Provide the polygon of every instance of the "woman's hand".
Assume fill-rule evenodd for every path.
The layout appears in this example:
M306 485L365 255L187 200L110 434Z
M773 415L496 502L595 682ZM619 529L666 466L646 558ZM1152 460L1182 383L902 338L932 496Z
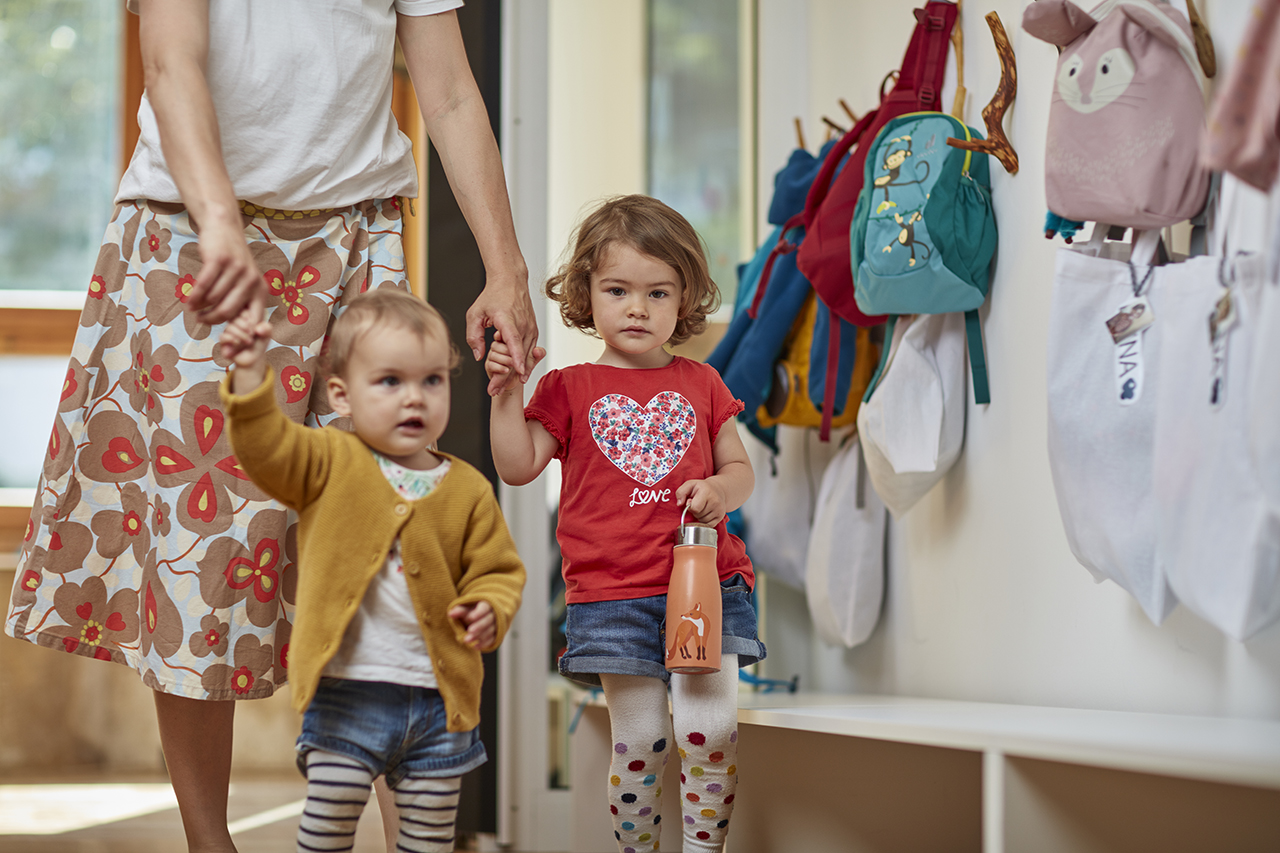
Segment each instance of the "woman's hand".
M195 310L202 321L211 325L225 322L243 313L256 299L261 317L263 302L268 296L265 281L249 250L238 210L232 210L229 216L223 213L200 225L199 244L202 265L187 301L187 310Z
M479 360L484 357L484 329L494 327L497 334L506 344L508 354L512 356L508 368L499 381L491 372L488 393L492 396L509 386L513 373L520 381L527 382L535 366L546 352L537 347L539 331L526 279L500 284L489 278L484 289L467 312L466 340L475 358ZM486 361L486 373L490 369Z

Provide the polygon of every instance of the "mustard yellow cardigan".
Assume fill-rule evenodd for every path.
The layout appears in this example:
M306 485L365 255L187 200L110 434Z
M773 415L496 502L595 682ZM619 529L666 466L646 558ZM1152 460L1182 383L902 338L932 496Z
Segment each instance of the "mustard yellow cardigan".
M401 497L384 477L370 449L354 434L333 428L313 429L289 421L277 405L270 370L264 383L246 396L231 393L229 376L220 391L230 425L230 440L240 466L266 493L299 513L297 604L287 660L294 706L301 713L313 698L324 666L332 658L373 577L381 570L396 538L400 537L406 580L447 711L449 732L468 731L478 725L482 667L480 651L463 644L464 627L446 616L450 607L488 601L498 623L495 649L505 635L520 602L525 572L488 480L472 466L445 453L452 466L431 494L414 502Z

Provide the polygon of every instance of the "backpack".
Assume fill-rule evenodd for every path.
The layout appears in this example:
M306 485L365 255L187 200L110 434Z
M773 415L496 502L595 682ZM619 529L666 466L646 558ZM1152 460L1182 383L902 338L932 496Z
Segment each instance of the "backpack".
M806 242L798 248L798 265L827 305L841 317L858 326L877 325L885 318L865 315L855 302L848 238L853 213L862 190L868 146L859 143L872 138L890 119L908 112L939 109L948 48L957 13L956 4L935 0L914 11L917 23L893 88L877 108L859 120L827 157L810 190L802 216L806 231ZM853 148L848 164L836 175L838 163Z
M781 424L800 427L822 427L823 413L819 407L825 393L826 342L833 315L811 289L800 312L789 331L782 358L776 362L770 392L754 417L765 428ZM830 422L831 427L838 428L851 425L855 422L862 397L866 390L879 358L878 346L872 342L870 330L857 328L839 318L835 318L842 326L840 355L834 375L836 404Z
M779 447L772 426L761 425L756 416L772 389L775 366L785 350L797 317L801 314L812 288L796 268L794 255L774 264L773 246L783 235L783 225L802 209L809 186L822 163L821 154L829 150L834 142L824 148L818 157L801 148L791 154L786 165L775 176L775 190L767 219L776 226L773 237L763 243L753 259L739 269L739 285L734 315L725 334L705 361L719 372L730 391L744 403L744 412L738 417L751 433L776 453Z
M1106 0L1087 13L1069 0L1039 0L1026 6L1021 25L1029 34L1061 48L1048 124L1045 165L1046 199L1051 215L1067 220L1098 222L1141 229L1161 228L1194 217L1205 205L1210 177L1200 160L1200 144L1205 125L1204 96L1205 80L1188 20L1165 0Z
M988 293L990 266L998 238L991 198L988 154L947 146L947 138L981 138L979 133L945 112L924 112L903 115L886 123L870 146L865 166L865 185L852 221L850 240L857 303L865 311L892 315L964 312L976 403L990 402L978 312ZM878 377L872 381L867 396L873 391Z
M948 48L957 13L955 3L933 0L914 12L917 23L893 89L881 99L881 105L861 118L826 155L806 197L804 209L788 220L766 263L750 312L753 317L759 313L771 281L770 272L779 259L795 252L797 268L810 283L824 306L844 323L828 322L824 358L810 359L810 371L821 374L823 390L819 428L822 441L828 440L839 397L837 389L841 352L848 353L850 324L861 327L879 325L885 317L864 315L855 302L848 240L853 211L862 186L866 146L857 145L894 117L910 111L938 109ZM804 234L803 242L792 239L795 234ZM818 348L825 342L816 338Z

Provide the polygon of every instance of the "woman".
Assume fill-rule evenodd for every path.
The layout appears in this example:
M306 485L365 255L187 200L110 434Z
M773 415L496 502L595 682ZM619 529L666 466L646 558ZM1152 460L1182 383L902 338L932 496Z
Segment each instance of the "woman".
M493 325L528 358L538 336L497 149L482 100L469 69L454 10L461 0L272 0L128 0L138 14L147 90L139 114L141 137L122 182L89 290L15 584L6 632L22 640L134 667L154 691L161 739L191 851L235 851L225 823L235 699L268 697L287 677L295 521L240 474L223 429L215 387L227 364L215 349L219 325L245 309L266 314L278 344L267 356L281 382L276 394L293 418L313 424L332 422L316 367L327 327L348 299L368 288L405 285L399 198L416 195L416 172L408 142L389 111L395 40L398 36L429 133L482 254L487 285L467 315L467 340L477 360L484 354L483 328Z

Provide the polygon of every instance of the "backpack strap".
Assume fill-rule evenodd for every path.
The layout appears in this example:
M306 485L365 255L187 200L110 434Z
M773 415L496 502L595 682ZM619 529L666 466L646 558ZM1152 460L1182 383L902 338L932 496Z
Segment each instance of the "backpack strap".
M808 192L803 213L803 223L806 227L810 226L829 190L837 170L845 156L874 123L879 113L879 108L871 110L858 120L855 124L828 153Z
M981 405L990 403L990 397L988 376L978 310L974 309L965 313L966 332L971 370L975 403Z
M798 248L798 243L791 241L787 236L794 228L803 226L803 213L797 213L788 219L779 232L778 241L770 253L763 268L752 302L747 312L752 319L756 318L770 280L775 262L779 256L793 252Z
M836 379L839 365L841 330L841 320L835 313L830 313L826 372L824 380L823 404L819 432L819 441L829 442L836 401Z
M882 378L889 360L894 331L899 315L889 315L886 321L882 346L881 358L864 394L862 402L868 402Z

